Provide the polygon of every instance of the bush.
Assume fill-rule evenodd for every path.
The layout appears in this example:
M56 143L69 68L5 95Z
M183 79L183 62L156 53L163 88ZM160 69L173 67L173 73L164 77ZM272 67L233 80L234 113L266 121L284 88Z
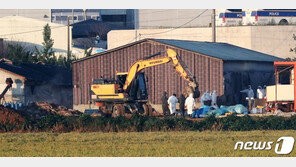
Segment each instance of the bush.
M106 130L107 125L108 123L108 119L105 117L98 117L94 118L94 119L93 123L96 128L100 131L101 131L105 132Z
M79 120L80 125L84 126L88 126L88 125L92 124L93 120L93 118L88 114L81 114L83 115L79 116L78 120Z
M51 130L49 129L53 128L53 126L60 122L62 122L64 121L62 120L66 118L63 116L58 115L54 114L55 115L50 115L42 118L38 121L37 121L36 125L35 125L37 129L42 131L43 130Z
M143 129L145 131L159 131L163 130L164 123L165 122L155 117L152 117L150 118L146 121L144 122Z
M288 126L288 121L285 121L287 120L283 117L277 116L269 116L265 118L267 120L263 123L265 123L265 129L278 130L290 129L289 124Z
M222 118L217 118L214 116L210 116L199 122L188 120L184 118L172 117L161 118L144 116L137 114L133 114L131 118L121 117L112 118L104 117L92 117L86 113L78 117L68 117L57 115L49 115L37 121L28 119L22 124L15 126L0 123L0 132L9 132L13 131L32 132L44 131L59 132L69 132L73 131L86 132L107 132L134 131L138 132L149 131L186 131L190 130L199 131L208 130L239 131L262 130L281 130L296 129L296 115L289 118L279 117L280 116L258 117L252 117L248 115L241 117L236 116L235 114Z
M244 117L239 117L235 115L230 115L230 116L223 118L220 121L221 126L222 124L222 130L242 131L245 131L254 130L258 128L256 121L251 117L248 115L242 116Z
M288 120L289 120L289 122L290 126L289 124L290 129L296 130L296 115L291 116Z
M140 132L143 131L145 121L146 121L148 117L139 115L138 113L134 113L130 119L131 123L131 124L133 127L134 131Z
M202 121L200 122L201 130L216 130L216 129L218 125L218 120L214 115L210 115L212 116L207 117Z

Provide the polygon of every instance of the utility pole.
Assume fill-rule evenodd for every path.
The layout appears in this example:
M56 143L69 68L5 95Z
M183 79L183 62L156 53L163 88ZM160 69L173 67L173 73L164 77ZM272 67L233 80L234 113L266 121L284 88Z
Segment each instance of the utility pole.
M84 16L84 20L86 20L86 9L83 9Z
M72 24L74 24L74 9L72 9Z
M211 18L212 22L211 20L212 30L212 42L216 42L216 32L215 17L215 9L212 9L212 20Z
M70 58L70 30L69 19L69 15L67 18L67 60L71 59Z

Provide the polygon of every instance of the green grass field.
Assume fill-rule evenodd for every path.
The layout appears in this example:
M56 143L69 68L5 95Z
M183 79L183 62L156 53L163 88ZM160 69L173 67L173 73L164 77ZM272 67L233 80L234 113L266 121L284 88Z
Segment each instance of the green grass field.
M179 156L183 157L191 156L195 157L206 156L214 157L243 156L280 156L274 153L274 142L273 149L268 151L244 151L234 150L234 146L237 141L275 141L282 136L292 136L296 138L296 131L292 130L286 131L258 131L230 132L215 131L193 132L152 132L110 133L63 133L59 134L55 133L10 133L0 134L0 156L5 157L14 156L12 157L42 156L75 157L79 156L104 157L114 156L119 157L136 157L141 156L148 157ZM296 156L296 148L290 154L284 156Z

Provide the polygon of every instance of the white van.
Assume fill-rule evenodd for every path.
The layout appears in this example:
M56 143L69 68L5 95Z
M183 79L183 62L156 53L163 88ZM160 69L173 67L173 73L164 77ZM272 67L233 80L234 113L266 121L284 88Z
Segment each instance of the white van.
M243 14L241 11L232 11L227 9L223 10L217 9L216 12L216 25L219 26L236 26L242 24L242 20Z
M243 9L243 11L244 15L242 19L242 24L245 25L282 25L295 24L296 22L296 9Z

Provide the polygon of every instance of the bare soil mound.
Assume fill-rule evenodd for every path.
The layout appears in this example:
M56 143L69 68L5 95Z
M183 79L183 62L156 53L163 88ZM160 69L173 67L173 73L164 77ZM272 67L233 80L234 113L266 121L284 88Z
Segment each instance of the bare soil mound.
M25 122L25 118L17 111L11 108L5 107L1 105L0 106L0 123L4 125L20 125Z
M27 106L20 108L21 113L25 115L35 119L39 119L42 117L49 115L56 114L64 116L78 116L82 114L81 112L77 110L69 109L67 107L55 105L56 104L51 104L44 102L35 102L31 103Z

